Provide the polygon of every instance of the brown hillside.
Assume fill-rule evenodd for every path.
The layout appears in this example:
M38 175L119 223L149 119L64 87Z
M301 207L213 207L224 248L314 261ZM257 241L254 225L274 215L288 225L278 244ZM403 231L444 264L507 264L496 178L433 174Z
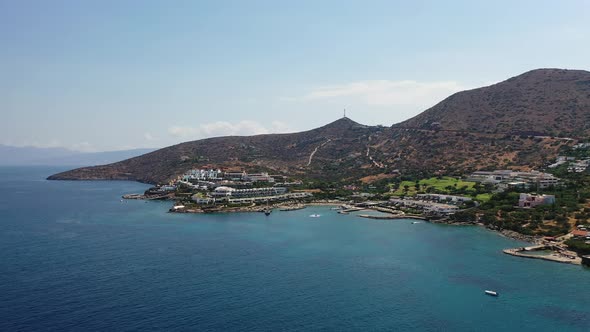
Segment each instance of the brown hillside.
M517 133L524 132L542 135L567 137L578 136L588 136L590 129L588 122L590 118L590 72L579 70L549 69L537 69L490 86L457 93L451 96L417 116L394 126L403 127L431 128L438 127L445 130L460 130L474 132L497 133Z
M188 142L161 149L142 156L108 165L82 168L53 175L48 179L84 179L88 180L101 179L132 180L151 183L165 182L191 168L212 165L219 167L245 168L251 171L257 169L310 176L319 176L327 178L334 178L342 175L336 171L342 168L351 169L371 163L364 153L369 136L379 132L380 128L361 125L347 118L342 118L328 125L308 131L290 134L275 134L265 135L220 137ZM366 176L370 170L358 173Z
M446 174L461 174L474 170L512 167L522 169L539 168L554 158L564 145L571 145L590 134L590 73L586 71L553 69L541 69L528 72L492 86L456 93L417 116L388 128L364 126L345 117L323 127L299 133L263 135L243 137L220 137L188 142L161 149L145 155L108 165L82 168L53 175L48 179L120 179L156 183L165 182L191 168L206 166L240 168L250 171L263 170L303 177L319 178L324 180L347 179L377 180L390 177L396 169L404 173L420 172Z

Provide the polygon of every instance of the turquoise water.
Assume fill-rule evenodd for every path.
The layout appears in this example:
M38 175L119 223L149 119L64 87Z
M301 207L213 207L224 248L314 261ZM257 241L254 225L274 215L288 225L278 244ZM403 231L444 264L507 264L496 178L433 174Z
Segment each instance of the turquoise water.
M275 211L268 218L261 213L205 215L169 214L167 202L120 201L121 194L145 191L146 185L130 182L56 182L42 180L59 169L53 168L0 168L0 251L0 331L31 330L85 331L90 330L267 330L357 330L486 331L508 330L523 331L587 331L590 323L590 270L581 267L508 256L500 249L524 245L478 227L456 227L424 223L412 224L410 220L376 220L338 214L323 206L288 212ZM501 295L496 298L483 295L485 289L497 290ZM321 218L308 218L311 213L319 213Z

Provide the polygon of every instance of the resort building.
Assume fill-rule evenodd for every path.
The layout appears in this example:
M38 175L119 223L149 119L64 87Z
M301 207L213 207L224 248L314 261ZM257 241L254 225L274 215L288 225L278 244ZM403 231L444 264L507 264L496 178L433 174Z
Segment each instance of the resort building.
M218 170L210 169L193 169L188 171L182 176L182 180L186 181L197 180L215 180L220 179L222 173L221 170L217 169Z
M224 178L227 179L234 181L243 181L246 179L247 175L248 174L244 171L240 172L225 172L224 174Z
M215 199L211 197L203 197L196 194L194 195L193 195L191 199L197 204L199 204L206 205L215 203Z
M164 186L160 186L158 191L167 192L175 191L176 190L176 186L174 185L162 185Z
M223 186L216 188L210 195L215 198L228 197L235 198L258 197L263 197L279 195L287 193L287 188L281 187L252 188L248 189L239 189Z
M468 181L471 181L485 183L490 183L502 187L507 187L516 184L525 186L527 188L531 188L544 189L553 186L558 186L560 183L560 179L551 174L537 171L523 172L508 170L496 170L494 171L478 171L473 173L468 177Z
M392 198L389 200L390 204L400 207L409 208L423 211L424 213L428 214L430 213L440 215L449 215L454 213L460 209L454 205L440 203L430 202L413 199Z
M206 204L229 203L237 204L254 203L262 203L269 202L301 199L311 197L312 193L302 192L288 193L287 188L281 187L256 188L244 189L239 189L222 186L217 188L209 194L209 197L203 197L199 195L193 195L192 200L198 204Z
M259 173L255 174L247 174L245 178L246 181L257 182L268 182L272 183L275 181L273 177L269 176L269 174L267 173Z
M463 202L472 201L472 198L468 197L455 195L435 194L418 194L416 195L417 199L429 201L446 202L451 202L456 203Z
M537 206L544 205L548 205L555 204L555 195L538 195L523 193L521 193L519 199L518 206L522 208L533 208Z
M568 165L568 172L572 173L579 173L583 172L588 168L590 164L590 160L586 159L582 160L579 160L572 163Z

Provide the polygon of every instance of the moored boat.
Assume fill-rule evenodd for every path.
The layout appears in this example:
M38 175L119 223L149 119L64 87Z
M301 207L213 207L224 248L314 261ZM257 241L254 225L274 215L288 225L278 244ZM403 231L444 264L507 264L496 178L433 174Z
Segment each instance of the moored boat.
M485 290L485 294L487 295L494 296L498 296L499 294L495 291L489 290Z

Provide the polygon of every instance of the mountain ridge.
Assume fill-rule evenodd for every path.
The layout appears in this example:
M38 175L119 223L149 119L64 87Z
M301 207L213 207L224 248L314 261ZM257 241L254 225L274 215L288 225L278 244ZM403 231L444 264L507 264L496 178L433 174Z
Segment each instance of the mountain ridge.
M388 127L363 125L345 117L321 127L297 133L218 137L182 143L158 150L142 156L107 165L77 169L54 175L48 179L109 179L132 180L153 183L165 182L194 167L214 167L246 169L250 171L264 170L299 177L306 177L327 180L356 180L374 176L391 176L399 170L403 172L425 172L431 174L461 174L472 170L505 167L539 168L556 155L560 149L574 143L562 138L567 137L585 138L590 136L590 127L585 124L590 118L590 72L580 70L536 69L489 86L455 93L416 116Z

